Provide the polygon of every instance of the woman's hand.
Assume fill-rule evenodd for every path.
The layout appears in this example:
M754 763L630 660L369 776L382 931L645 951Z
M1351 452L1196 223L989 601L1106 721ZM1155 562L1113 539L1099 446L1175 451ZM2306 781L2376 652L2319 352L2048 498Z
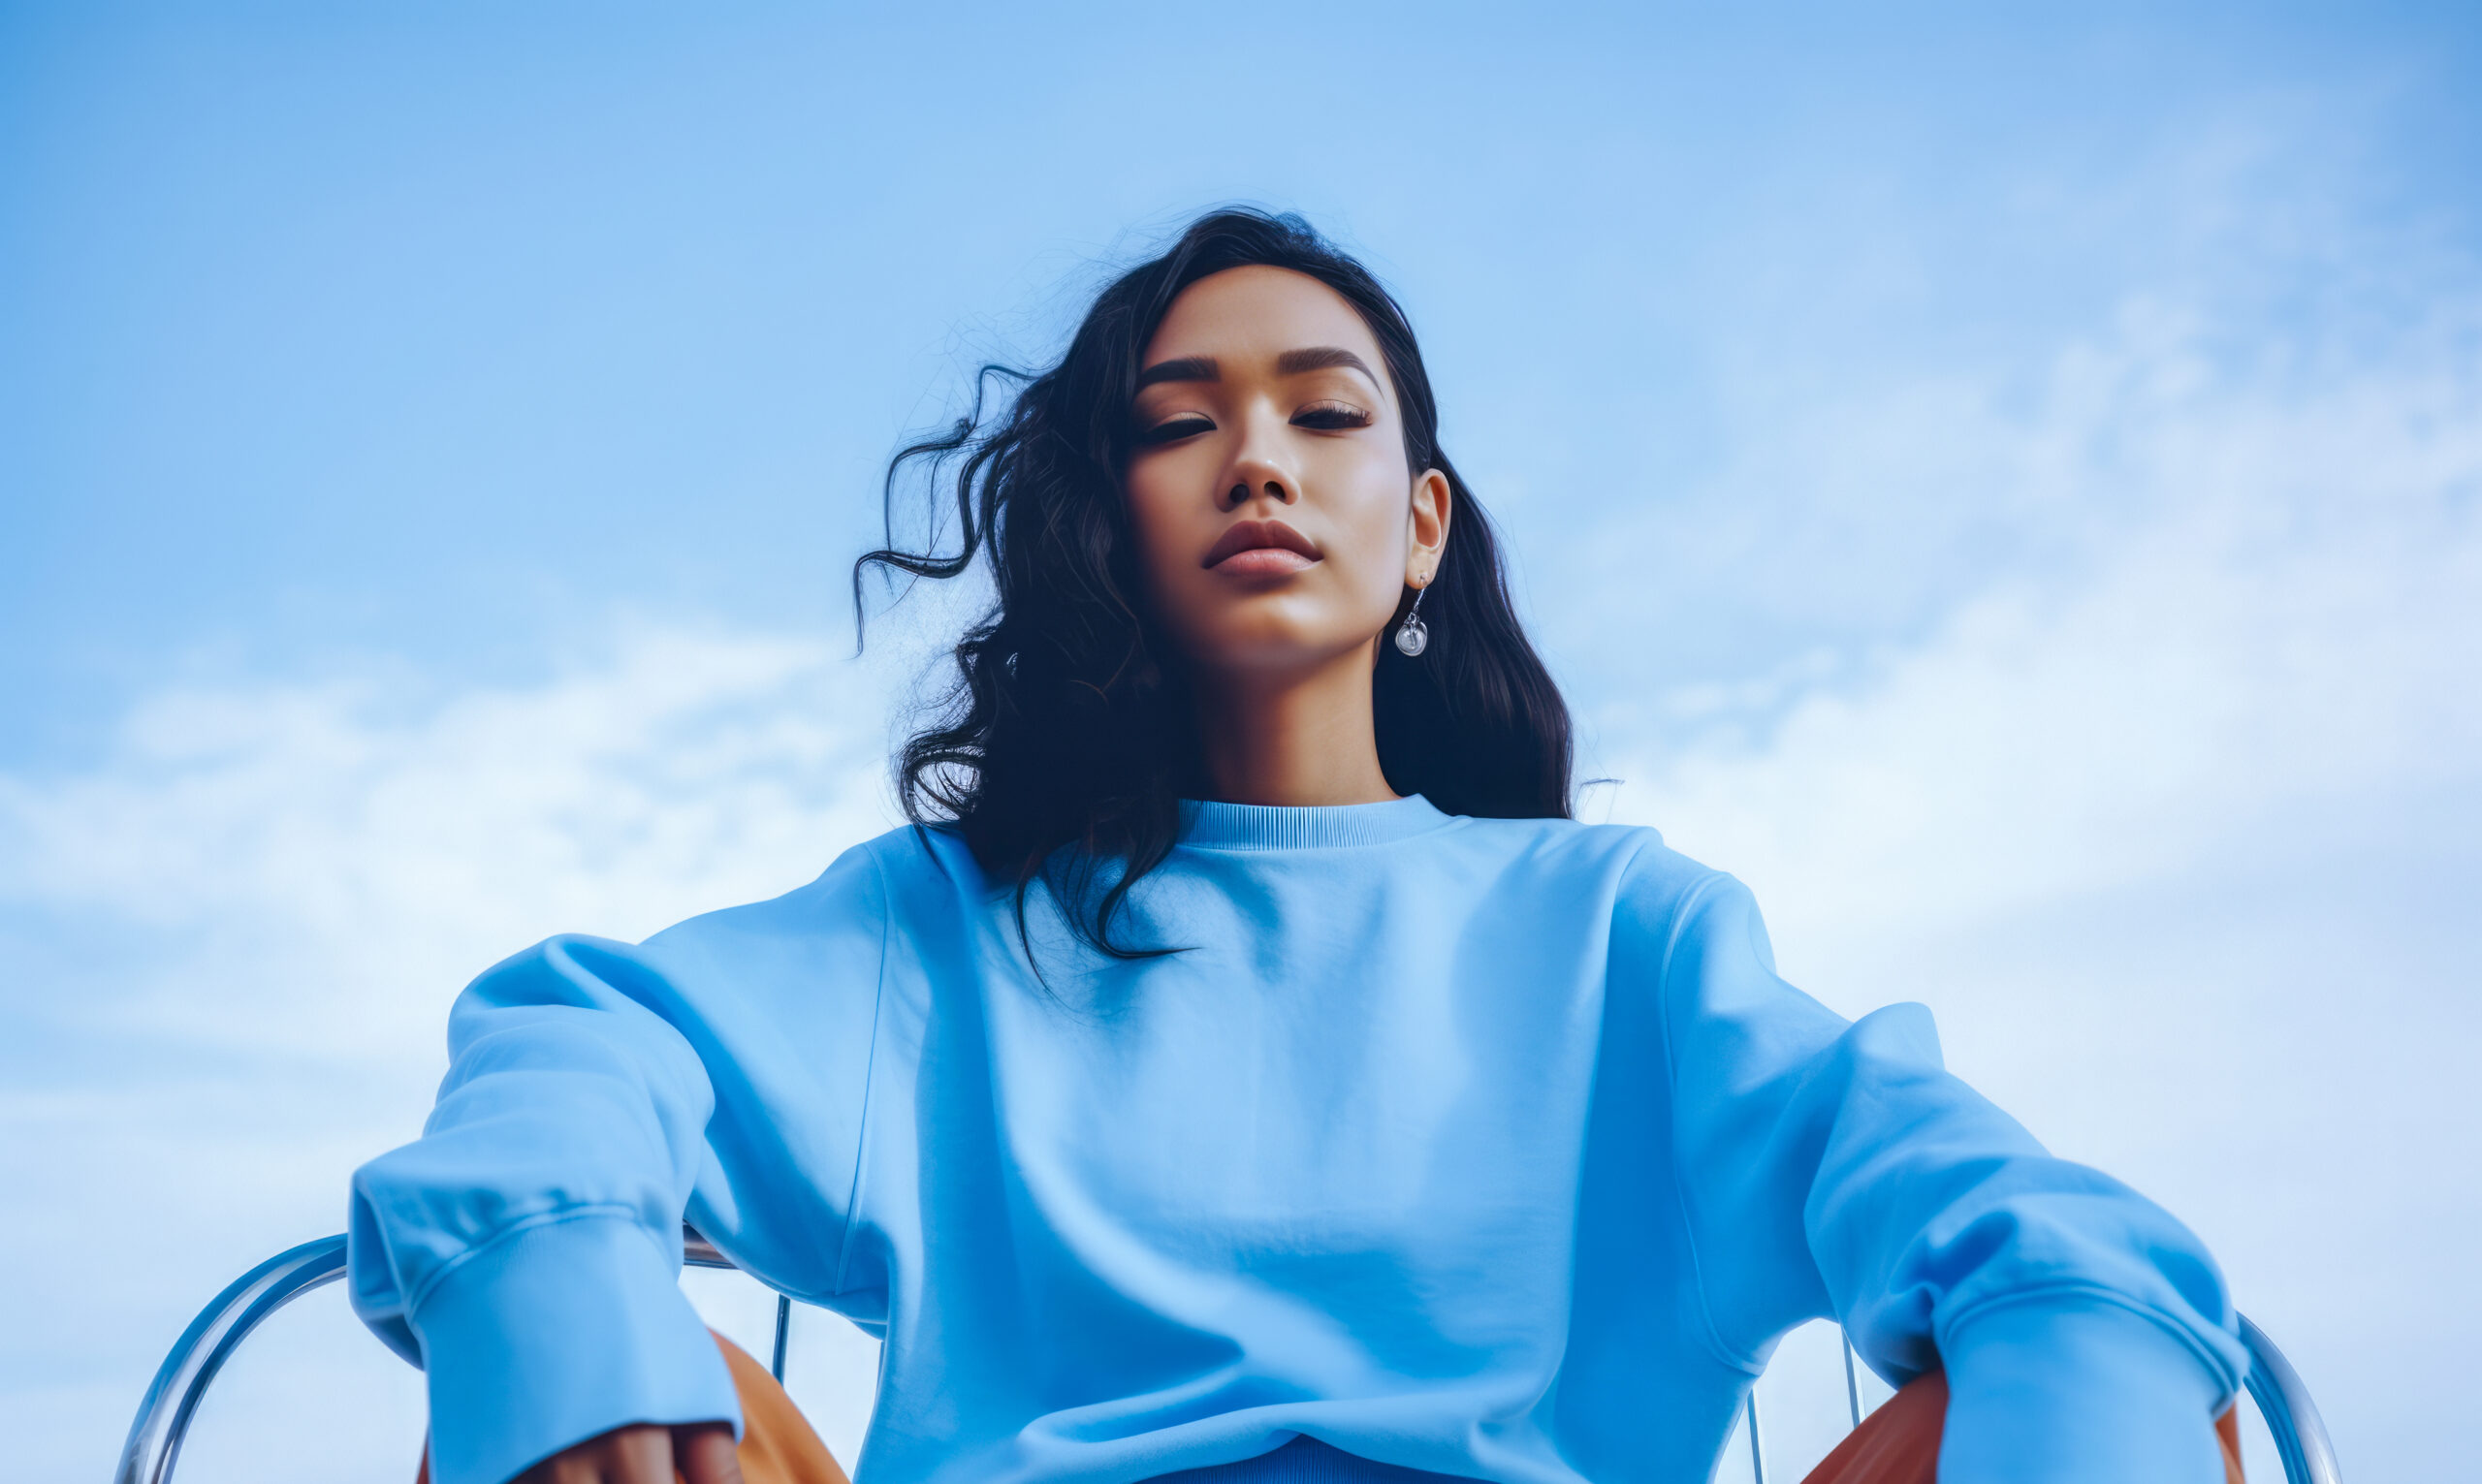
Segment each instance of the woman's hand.
M674 1426L635 1424L618 1428L573 1446L539 1463L519 1476L515 1484L676 1484L676 1473L688 1484L742 1484L731 1425L722 1421Z

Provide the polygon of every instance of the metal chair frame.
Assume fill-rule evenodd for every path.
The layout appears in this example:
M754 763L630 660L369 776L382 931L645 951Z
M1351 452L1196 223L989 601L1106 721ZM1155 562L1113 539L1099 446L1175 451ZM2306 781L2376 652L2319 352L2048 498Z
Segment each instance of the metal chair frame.
M143 1396L120 1459L114 1484L170 1484L185 1437L207 1388L243 1341L285 1305L344 1276L346 1258L343 1235L303 1243L262 1263L229 1285L205 1308L175 1342ZM2253 1362L2245 1383L2273 1437L2289 1484L2341 1484L2335 1454L2321 1416L2298 1373L2265 1332L2243 1315L2239 1326ZM692 1229L684 1229L684 1263L691 1267L729 1270L737 1266ZM1758 1403L1754 1389L1745 1405L1754 1484L1767 1484ZM792 1301L779 1295L770 1371L780 1382L785 1366ZM1863 1416L1854 1354L1848 1342L1842 1345L1852 1422L1858 1428Z
M2271 1434L2288 1484L2340 1484L2340 1474L2324 1422L2298 1373L2265 1331L2243 1314L2238 1316L2242 1337L2252 1360L2244 1383ZM1760 1422L1760 1405L1754 1388L1744 1403L1753 1484L1766 1484L1767 1476ZM1856 1357L1848 1338L1839 1333L1851 1424L1857 1429L1863 1419Z

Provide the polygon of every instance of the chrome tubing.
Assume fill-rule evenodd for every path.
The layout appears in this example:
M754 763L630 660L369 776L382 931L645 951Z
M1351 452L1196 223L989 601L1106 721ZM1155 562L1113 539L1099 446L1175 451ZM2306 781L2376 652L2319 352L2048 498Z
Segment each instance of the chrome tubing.
M1852 1427L1859 1429L1863 1419L1857 1371L1856 1356L1849 1337L1839 1325L1839 1336Z
M2315 1405L2296 1371L2264 1331L2244 1315L2240 1315L2240 1332L2253 1362L2245 1382L2275 1440L2289 1484L2340 1484L2340 1473L2330 1437Z
M684 1266L734 1271L738 1266L692 1227L684 1224L683 1233L684 1258Z
M685 1266L729 1270L738 1266L692 1227L684 1225L684 1258ZM791 1304L789 1297L779 1294L770 1366L771 1374L780 1384L783 1378L788 1345Z
M294 1300L342 1278L345 1270L346 1239L338 1235L304 1243L260 1264L223 1290L203 1310L174 1344L141 1403L115 1474L115 1484L171 1484L178 1454L206 1390L239 1344L269 1317ZM684 1259L686 1266L729 1270L737 1267L693 1228L684 1227ZM788 1332L789 1303L779 1299L774 1373L780 1383Z
M180 1447L206 1390L239 1344L270 1315L297 1297L340 1279L345 1269L345 1238L340 1235L304 1243L264 1262L235 1281L207 1306L175 1343L142 1401L115 1475L116 1484L169 1484Z

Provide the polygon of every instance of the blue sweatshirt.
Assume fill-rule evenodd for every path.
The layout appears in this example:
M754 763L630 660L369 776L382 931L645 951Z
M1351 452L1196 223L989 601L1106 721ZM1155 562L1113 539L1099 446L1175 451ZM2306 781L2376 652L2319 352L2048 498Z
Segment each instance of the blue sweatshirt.
M1807 1318L1839 1318L1866 1364L1893 1384L1944 1363L1951 1387L1944 1481L2219 1481L2211 1427L2245 1367L2220 1274L2189 1231L2120 1183L2061 1159L1943 1068L1927 1011L1899 1003L1849 1023L1780 979L1749 892L1634 828L1447 816L1419 798L1320 809L1190 804L1179 846L1132 894L1124 938L1182 951L1132 963L1081 949L1039 890L1028 915L1048 991L1032 971L1009 904L950 830L899 830L850 851L801 891L685 922L642 944L556 937L484 973L451 1013L451 1067L423 1138L366 1164L353 1179L349 1277L357 1312L428 1375L437 1484L498 1484L538 1459L622 1423L739 1418L729 1376L677 1283L683 1216L769 1285L847 1315L886 1344L858 1484L1112 1484L1258 1456L1305 1436L1379 1463L1519 1484L1702 1482L1778 1337Z

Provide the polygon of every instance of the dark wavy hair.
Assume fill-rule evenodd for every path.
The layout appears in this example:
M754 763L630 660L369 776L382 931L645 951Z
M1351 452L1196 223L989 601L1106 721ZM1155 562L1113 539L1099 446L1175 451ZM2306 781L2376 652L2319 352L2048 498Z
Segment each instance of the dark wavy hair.
M942 433L908 444L891 459L883 491L888 545L859 557L851 574L858 633L866 574L953 580L987 553L997 599L955 647L956 680L897 757L899 794L910 821L955 826L985 871L1014 885L1017 927L1025 937L1027 889L1045 879L1080 940L1120 959L1170 951L1115 943L1112 923L1130 888L1168 855L1180 829L1179 801L1205 791L1184 664L1153 618L1121 489L1142 353L1177 295L1202 277L1247 265L1288 268L1322 282L1357 310L1378 342L1402 409L1409 470L1440 469L1451 489L1452 532L1423 609L1431 643L1417 659L1381 643L1373 685L1379 760L1389 786L1453 814L1504 817L1569 817L1572 731L1563 698L1517 622L1490 521L1439 445L1436 402L1415 335L1401 307L1361 264L1329 244L1299 216L1228 207L1199 217L1166 250L1117 277L1098 295L1058 363L1038 373L986 363L974 378L971 407ZM897 540L900 484L912 468L926 476L934 549L906 551ZM961 536L953 552L939 551L939 508L951 498ZM1013 393L996 412L986 404L993 390Z

